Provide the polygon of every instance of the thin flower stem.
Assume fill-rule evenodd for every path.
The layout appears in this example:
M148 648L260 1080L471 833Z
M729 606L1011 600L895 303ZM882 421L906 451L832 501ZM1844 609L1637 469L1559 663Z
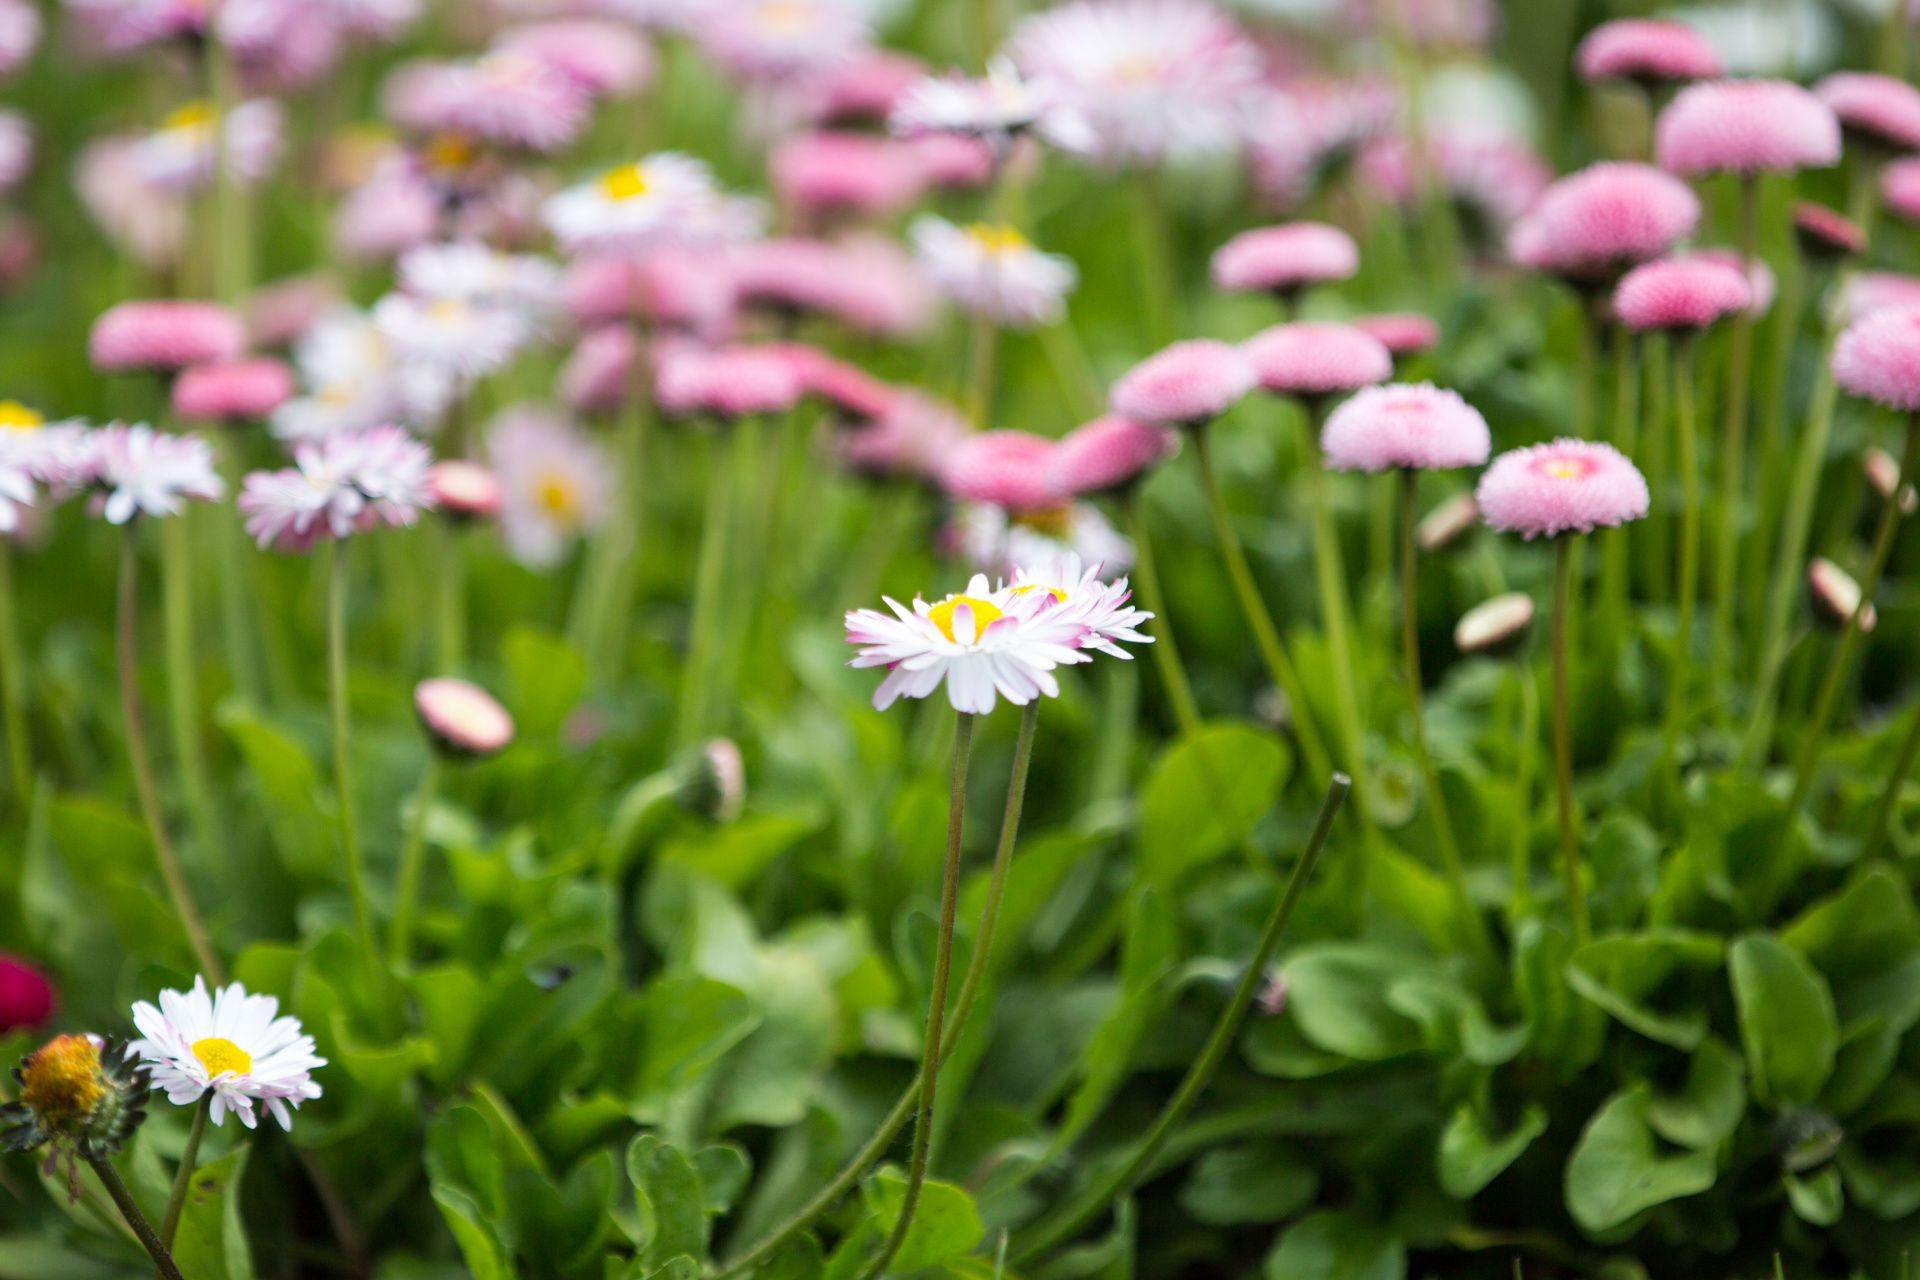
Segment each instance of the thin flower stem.
M1679 775L1678 741L1686 718L1692 656L1693 617L1698 589L1700 538L1700 508L1695 373L1695 342L1691 336L1680 336L1674 343L1672 360L1682 498L1678 580L1676 590L1677 618L1667 696L1663 745L1663 772L1677 789Z
M623 639L638 580L639 553L645 543L647 466L653 422L649 363L643 337L638 342L619 421L614 432L614 455L618 472L620 502L591 542L569 621L570 637L586 658L596 680L615 679L624 651Z
M1643 589L1650 599L1670 603L1673 597L1672 521L1669 489L1673 427L1671 367L1674 359L1673 346L1666 334L1652 334L1645 341L1643 352L1647 406L1643 473L1648 477L1652 499L1647 519L1638 523L1633 561L1641 573Z
M943 871L941 904L920 1073L921 1082L909 1166L899 1216L880 1249L859 1273L859 1280L870 1280L882 1274L900 1249L912 1225L929 1163L940 1066L944 1048L943 1031L959 883L967 772L976 715L963 712L958 717L952 758L948 829Z
M347 626L348 544L336 541L328 544L326 632L330 719L339 835L359 937L367 957L378 956L367 893L351 773L349 679L347 656Z
M27 681L17 619L17 604L11 540L0 538L0 698L4 698L4 723L7 754L13 788L20 810L24 813L31 804L34 772L27 718Z
M1755 412L1757 437L1753 450L1761 468L1755 495L1755 525L1749 539L1753 552L1745 557L1740 618L1742 635L1764 637L1769 607L1770 554L1777 542L1789 479L1786 469L1794 456L1786 425L1790 392L1792 357L1802 325L1810 274L1819 268L1800 254L1782 274L1779 300L1774 307L1768 352L1757 378L1765 385ZM1764 643L1749 647L1750 674L1757 675L1764 664Z
M1492 954L1484 923L1468 891L1462 860L1438 772L1433 761L1426 731L1418 624L1418 546L1415 532L1418 471L1406 466L1400 469L1401 651L1414 744L1420 763L1441 860L1470 940L1484 959Z
M994 406L994 383L997 351L1000 339L999 328L992 314L983 308L973 311L969 324L967 381L964 407L969 420L979 429L987 428Z
M690 745L705 732L718 626L732 515L734 466L720 447L721 437L707 438L708 482L700 549L696 572L688 646L681 681L677 739L683 745Z
M1572 768L1568 612L1570 606L1574 535L1563 535L1556 541L1553 585L1552 654L1553 734L1557 783L1559 839L1563 879L1576 947L1585 944L1591 937L1590 918L1583 885L1577 829L1578 819L1572 785Z
M159 1232L161 1242L168 1250L172 1248L196 1167L199 1151L205 1132L214 1095L213 1090L208 1089L195 1106L188 1135L175 1176Z
M1754 319L1752 309L1744 309L1734 317L1728 368L1720 462L1721 472L1720 504L1714 560L1712 641L1707 689L1711 703L1723 710L1727 704L1727 682L1732 656L1734 615L1739 577L1740 535L1744 497ZM1754 264L1758 192L1756 176L1748 174L1741 179L1739 210L1739 253L1743 275L1750 275Z
M430 745L427 761L411 805L413 816L402 851L396 888L394 908L389 927L389 961L396 970L402 970L410 963L414 918L425 861L426 841L425 834L429 812L437 796L442 765L439 751Z
M1516 746L1516 772L1517 828L1511 852L1512 898L1512 917L1517 922L1530 912L1532 899L1531 886L1532 799L1534 759L1539 731L1539 696L1536 676L1531 664L1523 658L1515 663L1515 674L1521 693L1519 736Z
M1115 1172L1071 1199L1060 1212L1024 1232L1011 1251L1010 1263L1023 1271L1033 1271L1030 1264L1069 1238L1119 1196L1126 1194L1150 1167L1174 1129L1208 1085L1235 1038L1314 868L1352 784L1344 774L1334 773L1331 778L1314 827L1286 887L1268 919L1236 989L1221 1012L1202 1051L1129 1160Z
M1791 620L1800 597L1813 514L1836 407L1838 389L1830 365L1831 346L1839 330L1830 327L1825 355L1819 362L1807 426L1801 435L1781 523L1763 633L1759 678L1754 695L1754 705L1740 757L1749 767L1758 767L1768 756L1778 704L1780 678L1789 646Z
M955 1052L988 971L1003 897L1023 809L1039 706L1037 699L1024 707L1018 734L1000 836L990 874L980 925L972 946L972 954L943 1039L939 1060L943 1063ZM714 1280L729 1280L753 1270L834 1205L884 1153L919 1102L925 1064L863 1147L842 1168L839 1173L776 1230L719 1270Z
M1190 683L1180 656L1155 565L1147 520L1144 486L1136 485L1127 502L1130 530L1135 546L1134 582L1138 586L1142 601L1155 617L1153 655L1160 678L1180 732L1184 734L1197 730L1201 721Z
M1040 327L1037 334L1054 376L1073 414L1082 421L1090 419L1101 413L1104 400L1103 388L1070 317L1064 314L1058 322Z
M154 785L137 683L137 523L129 523L123 531L117 599L116 651L119 686L131 770L159 869L176 913L203 973L215 987L225 983L224 969L212 945L168 833Z
M1602 652L1611 656L1619 651L1628 614L1628 528L1621 526L1602 534L1601 599ZM1622 323L1615 328L1615 411L1612 431L1613 445L1631 460L1636 457L1639 402L1638 338Z
M1316 399L1301 402L1301 470L1312 526L1317 589L1328 649L1334 707L1343 764L1363 799L1371 795L1365 761L1365 739L1358 704L1352 654L1352 622L1338 533L1329 504L1326 475L1319 447L1320 401Z
M1809 719L1802 728L1801 748L1796 761L1795 786L1779 829L1782 843L1789 841L1812 790L1828 726L1841 684L1849 673L1861 631L1861 614L1873 599L1890 558L1903 511L1897 495L1907 485L1912 483L1920 456L1920 412L1909 416L1900 474L1894 498L1884 504L1875 539L1871 563L1860 583L1862 606L1848 621L1832 656Z
M433 521L439 570L437 588L437 613L435 631L435 675L456 675L466 667L467 637L466 550L462 527L454 517L443 516Z
M1331 770L1330 757L1315 725L1305 691L1288 656L1248 566L1245 555L1224 504L1211 461L1207 427L1188 433L1195 449L1199 471L1216 538L1241 607L1269 674L1291 703L1292 723L1312 777L1326 776Z
M1863 861L1871 861L1879 856L1890 836L1890 829L1900 792L1911 770L1916 753L1920 751L1920 708L1911 715L1909 726L1890 770L1867 833L1867 844Z
M1132 220L1135 232L1135 246L1140 274L1141 314L1146 318L1148 342L1155 350L1169 345L1182 330L1179 314L1178 282L1174 266L1169 223L1157 171L1143 166L1132 174L1137 215Z
M224 864L224 848L211 798L211 788L198 725L199 708L198 653L193 622L190 529L186 512L161 521L163 637L171 734L189 818L202 858L215 867Z
M104 1156L88 1156L87 1160L138 1240L148 1253L164 1280L184 1280L177 1265L108 1158Z

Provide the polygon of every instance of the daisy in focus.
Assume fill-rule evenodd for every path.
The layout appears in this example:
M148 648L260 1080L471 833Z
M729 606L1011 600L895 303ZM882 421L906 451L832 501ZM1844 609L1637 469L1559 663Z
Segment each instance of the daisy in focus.
M1102 564L1085 562L1076 554L1069 552L1033 566L1018 568L1011 590L1014 595L1030 592L1043 592L1074 615L1088 629L1080 647L1130 661L1132 657L1119 643L1154 643L1154 638L1138 632L1137 627L1155 615L1129 605L1131 594L1124 576L1110 583L1101 581Z
M975 223L961 227L932 214L915 220L911 232L917 260L937 289L961 305L1012 327L1027 328L1059 320L1066 295L1074 288L1079 274L1071 259L1039 250L1012 226Z
M142 1001L133 1006L134 1023L143 1035L130 1048L152 1067L153 1084L177 1106L193 1105L211 1091L210 1119L219 1126L230 1111L249 1129L256 1128L259 1107L264 1106L286 1131L291 1129L291 1108L322 1095L321 1087L311 1079L311 1071L326 1064L296 1018L279 1016L276 997L248 994L238 982L210 995L198 976L191 991L164 990L157 1005Z

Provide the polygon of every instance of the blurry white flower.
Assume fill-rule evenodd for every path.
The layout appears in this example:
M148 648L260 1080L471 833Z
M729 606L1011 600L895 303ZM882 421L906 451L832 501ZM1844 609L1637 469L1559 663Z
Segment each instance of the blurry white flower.
M151 268L170 266L179 256L187 232L188 212L181 193L148 180L141 159L142 141L128 136L111 135L96 139L83 149L75 164L74 186L93 221L112 242Z
M1449 137L1457 142L1532 142L1538 131L1537 112L1530 92L1520 77L1505 69L1477 63L1456 62L1440 67L1428 76L1423 87L1423 122L1429 135Z
M985 314L1004 324L1022 328L1053 322L1061 316L1064 298L1077 282L1077 269L1069 258L1040 251L1011 226L977 223L962 227L933 215L924 215L914 222L911 231L917 261L938 290L970 310Z
M691 31L709 56L731 73L747 80L781 80L829 67L852 55L871 40L873 10L869 0L705 0L691 11Z
M303 441L295 451L296 468L249 474L237 505L246 518L246 530L263 548L272 546L284 551L304 551L322 537L342 538L378 524L411 526L419 509L436 503L428 477L432 459L428 449L396 426L379 426L368 430L339 432L317 441Z
M340 431L369 427L400 415L401 399L397 375L386 340L364 312L343 305L326 313L294 343L293 359L307 393L281 405L270 419L272 434L286 440L316 439Z
M1079 646L1129 660L1132 655L1120 647L1118 643L1154 643L1153 638L1138 632L1137 627L1155 615L1129 606L1130 592L1124 576L1110 583L1101 580L1105 565L1084 562L1079 555L1069 552L1035 564L1018 567L1011 590L1016 594L1028 591L1045 591L1088 631Z
M964 502L955 507L951 535L967 562L982 571L1006 575L1026 570L1039 573L1069 553L1111 575L1123 572L1135 562L1133 542L1117 531L1094 504L1077 501L1049 511L1023 512L1012 520L1005 509L992 503Z
M176 110L153 132L141 140L138 153L144 176L151 184L188 192L206 186L215 178L218 159L215 142L219 119L211 103L197 100ZM236 179L249 185L267 176L280 153L284 132L284 109L273 99L254 99L236 106L227 116L223 134Z
M92 480L105 492L101 513L111 524L123 525L140 513L158 517L179 514L187 498L210 501L221 498L226 488L214 468L214 451L207 441L195 435L168 435L143 424L132 426L114 425L98 430L89 438L93 453Z
M487 445L490 462L505 486L499 524L511 555L533 569L549 567L564 559L575 539L597 526L604 517L610 495L609 462L603 449L566 417L553 410L535 406L514 406L502 411L489 427Z
M152 1066L152 1083L176 1105L190 1106L212 1091L210 1119L219 1126L231 1110L249 1130L257 1125L257 1106L264 1104L284 1129L291 1130L291 1108L322 1095L321 1087L312 1081L310 1072L326 1064L296 1018L278 1016L278 1002L273 996L251 995L237 982L211 996L198 976L191 991L164 990L157 1006L141 1001L132 1006L135 1024L143 1036L130 1047Z
M1695 28L1715 47L1731 77L1783 75L1801 79L1833 67L1839 53L1840 31L1831 11L1817 0L1747 0L1743 3L1699 5L1673 11L1669 14Z
M750 208L720 193L707 166L697 159L669 151L610 169L594 180L564 189L545 202L544 219L565 250L636 253L666 244L748 239L759 230Z
M560 270L550 261L539 256L502 253L475 241L421 245L403 254L397 265L402 290L427 301L448 300L486 306L497 306L519 311L534 330L543 330L559 308L561 289Z
M514 309L494 304L471 302L456 298L420 299L404 293L392 293L378 300L372 312L373 323L389 345L393 360L403 371L411 367L448 376L463 384L504 367L533 333L527 319Z
M985 78L971 80L960 76L926 77L911 87L896 105L888 121L893 132L910 137L933 133L952 133L983 139L1002 152L1013 137L1031 130L1063 150L1079 152L1093 149L1096 141L1089 124L1051 83L1025 79L1010 59L1000 55L990 60Z

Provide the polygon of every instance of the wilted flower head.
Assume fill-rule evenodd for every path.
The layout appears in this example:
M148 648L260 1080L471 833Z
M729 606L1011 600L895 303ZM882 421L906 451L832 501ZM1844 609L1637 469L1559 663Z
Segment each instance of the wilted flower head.
M1873 311L1853 321L1836 341L1830 365L1838 383L1848 393L1906 411L1920 410L1920 307L1896 306Z
M191 364L237 358L245 346L245 331L239 317L226 307L209 301L127 301L111 307L94 322L89 339L89 355L95 368L105 372L123 372L139 370L174 371Z
M1009 326L1025 328L1057 321L1063 312L1064 299L1077 283L1078 271L1071 259L1039 250L1012 226L976 223L961 227L929 213L915 220L911 232L917 261L936 288L959 304Z
M1738 268L1707 258L1695 256L1644 263L1625 275L1614 294L1614 310L1623 323L1637 331L1701 330L1723 317L1746 309L1752 302L1752 292Z
M1029 433L1004 429L970 434L958 442L941 462L939 480L946 493L959 499L991 503L1013 510L1032 510L1058 507L1068 495L1056 485L1050 472L1055 442Z
M1244 102L1260 78L1260 55L1222 12L1203 0L1077 0L1021 19L1007 44L1013 61L1024 74L1048 84L1063 106L1085 120L1087 152L1109 164L1158 164L1166 160L1224 153L1237 148L1244 132Z
M1667 19L1620 19L1601 24L1582 39L1575 56L1577 71L1587 81L1614 79L1632 80L1651 86L1679 81L1715 79L1725 74L1724 63L1709 41L1685 22Z
M1256 290L1290 296L1311 285L1350 278L1359 270L1359 250L1347 233L1329 225L1312 222L1297 222L1242 232L1215 251L1211 265L1212 278L1221 289Z
M187 499L214 501L224 495L225 485L215 470L213 447L196 435L170 435L156 432L144 424L125 426L117 424L96 430L89 438L89 479L104 495L100 511L111 524L122 525L141 513L157 517L178 515Z
M1393 373L1393 357L1383 343L1351 325L1315 322L1302 322L1271 327L1248 340L1242 347L1261 386L1272 392L1312 399L1385 381Z
M323 1094L310 1073L326 1064L296 1018L280 1015L276 997L250 994L237 982L210 994L198 976L190 991L162 990L158 1006L142 1001L133 1006L134 1023L144 1037L130 1045L152 1071L153 1084L176 1106L193 1105L211 1091L209 1118L219 1126L230 1111L249 1129L256 1127L259 1107L264 1106L286 1131L291 1129L291 1109Z
M1125 488L1140 480L1153 466L1176 452L1180 443L1178 433L1166 427L1138 422L1110 413L1069 431L1054 444L1049 461L1048 487L1069 495L1090 494Z
M729 824L740 818L746 799L747 782L744 759L738 745L728 737L713 737L687 750L675 767L679 783L674 797L683 807L718 824Z
M511 743L516 729L512 716L489 692L468 681L446 676L419 681L414 692L415 711L437 748L449 754L466 757L482 757L498 753Z
M71 1195L77 1199L80 1190L77 1161L114 1156L146 1117L144 1107L150 1088L148 1075L127 1044L84 1034L57 1036L23 1059L13 1073L18 1089L15 1100L0 1108L0 1150L20 1151L49 1147L45 1168L50 1174L62 1161L66 1164Z
M1816 95L1832 109L1843 130L1858 143L1884 150L1907 152L1920 149L1920 89L1889 75L1864 72L1839 72L1826 77L1813 87Z
M1497 457L1479 481L1475 497L1485 521L1494 529L1522 534L1526 539L1572 532L1590 532L1597 527L1618 525L1646 516L1651 501L1645 479L1631 461L1607 444L1562 438L1552 442L1512 450Z
M1661 113L1656 124L1655 149L1660 165L1686 177L1715 172L1751 173L1825 167L1837 163L1841 148L1840 125L1832 109L1810 92L1790 82L1774 80L1721 80L1687 86Z
M598 526L605 515L610 495L609 462L599 444L560 414L535 406L514 406L500 412L488 430L488 457L505 487L499 525L510 552L520 562L534 568L550 567L563 559L576 538Z
M187 421L262 421L295 393L293 373L284 361L274 357L254 357L193 365L184 370L173 384L171 395L175 415Z
M1328 465L1335 469L1378 471L1391 468L1436 469L1478 465L1486 461L1492 445L1486 419L1455 392L1423 384L1398 384L1363 389L1332 412L1322 430L1321 445Z

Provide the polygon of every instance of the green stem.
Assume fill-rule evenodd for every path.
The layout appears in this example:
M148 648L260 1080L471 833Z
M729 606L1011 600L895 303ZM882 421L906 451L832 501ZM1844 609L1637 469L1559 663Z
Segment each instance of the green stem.
M131 770L159 870L176 913L203 973L215 987L225 984L224 969L211 942L167 830L154 785L138 691L137 670L137 523L130 522L123 530L117 597L116 649L119 688Z
M198 1155L207 1124L214 1093L210 1088L195 1106L188 1135L174 1179L159 1233L162 1244L170 1250L174 1242L179 1222L197 1165Z
M1060 1212L1024 1231L1012 1250L1011 1264L1025 1272L1034 1270L1029 1264L1068 1239L1118 1196L1126 1194L1152 1164L1172 1132L1210 1082L1229 1049L1254 996L1261 984L1292 914L1308 882L1351 784L1343 774L1333 774L1312 832L1287 885L1269 917L1235 991L1220 1014L1200 1054L1135 1151L1123 1166L1068 1202Z
M1753 312L1749 307L1736 314L1731 339L1721 455L1720 507L1714 560L1712 645L1707 689L1714 705L1725 709L1728 677L1732 656L1734 617L1739 576L1740 534L1745 486L1745 457L1748 438ZM1742 272L1750 277L1755 259L1757 179L1751 174L1742 177L1740 196L1739 250Z
M1070 317L1063 316L1058 322L1040 327L1038 334L1046 358L1072 413L1081 421L1090 420L1102 412L1104 401L1102 386Z
M972 312L969 324L967 381L964 407L968 418L979 430L987 428L994 408L994 382L997 350L1000 338L998 326L992 314L984 308Z
M265 688L253 623L259 611L252 597L246 560L257 553L245 534L236 510L223 504L209 510L207 518L218 576L223 642L235 694L250 706L262 703ZM222 476L231 492L239 492L243 469L236 435L223 425L214 430Z
M1676 600L1677 616L1672 665L1668 683L1663 750L1664 771L1678 788L1678 741L1686 716L1691 667L1693 614L1698 591L1700 519L1695 372L1695 340L1690 336L1678 336L1673 347L1673 377L1682 490L1682 508Z
M940 1067L944 1050L943 1027L947 1003L952 944L959 887L967 769L976 715L962 712L958 717L952 762L947 843L944 861L940 913L923 1048L918 1105L907 1177L898 1219L878 1252L859 1273L860 1280L870 1280L884 1273L904 1242L915 1215L929 1162Z
M1491 950L1483 922L1469 895L1462 861L1438 771L1433 762L1425 726L1423 681L1419 648L1418 605L1418 548L1415 533L1418 472L1409 467L1400 469L1401 651L1414 744L1420 762L1440 856L1463 923L1468 926L1470 939L1482 957L1490 957Z
M1628 529L1624 526L1607 530L1602 536L1601 595L1602 650L1609 662L1619 650L1628 613ZM1623 323L1615 328L1615 409L1612 444L1630 459L1636 457L1639 385L1636 337Z
M148 1253L164 1280L184 1280L167 1247L161 1241L109 1159L104 1156L87 1156L87 1160L138 1240Z
M439 575L436 597L437 606L435 654L436 675L454 675L465 669L467 649L467 623L466 558L462 525L454 517L444 516L434 522Z
M4 697L4 726L11 780L20 811L24 813L32 803L33 767L27 717L27 680L17 621L17 604L11 539L0 537L0 697Z
M348 543L335 541L328 544L326 636L330 724L336 795L335 800L340 842L360 941L367 957L378 957L367 893L351 771L349 680L347 652Z
M226 859L211 798L211 787L198 726L200 704L197 663L198 659L192 612L191 545L188 513L162 520L162 591L165 665L168 683L168 705L171 734L190 820L202 858L208 866L223 867Z
M1539 697L1535 674L1530 664L1523 659L1515 663L1515 674L1519 685L1521 705L1516 767L1517 829L1511 852L1511 872L1513 881L1512 916L1515 921L1523 919L1531 909L1531 863L1533 764L1539 729Z
M1211 462L1207 428L1203 427L1188 433L1195 447L1197 463L1216 538L1242 610L1270 675L1291 703L1293 725L1312 777L1327 776L1331 771L1330 757L1315 725L1305 691L1284 648L1247 563L1245 555L1224 503Z
M1819 482L1834 419L1838 390L1830 365L1831 345L1839 330L1830 327L1824 358L1820 361L1806 427L1799 440L1777 545L1762 642L1761 663L1752 716L1742 747L1741 758L1750 767L1758 766L1768 756L1778 704L1779 684L1789 646L1791 618L1799 600Z
M1571 715L1570 698L1568 612L1570 606L1574 535L1561 535L1556 544L1553 585L1552 652L1553 733L1558 805L1558 826L1563 878L1576 946L1584 945L1591 937L1590 918L1584 892L1577 832L1577 816L1572 782Z
M428 757L411 806L413 815L401 856L393 913L389 928L389 953L391 966L401 971L410 963L414 917L424 868L428 815L437 795L441 770L441 753L430 745Z
M1023 708L999 839L972 954L940 1049L941 1063L954 1053L990 966L992 948L1023 809L1039 707L1037 699ZM865 1145L805 1205L768 1236L727 1263L714 1280L730 1280L753 1270L840 1200L884 1153L901 1127L919 1104L925 1064Z
M621 641L638 582L639 552L644 543L647 457L652 426L652 397L645 344L637 339L629 383L614 437L614 454L619 476L620 502L591 543L568 626L575 643L588 658L590 669L598 682L617 678L624 649Z
M1594 314L1594 303L1583 294L1578 301L1578 323L1576 332L1575 373L1574 434L1581 439L1591 439L1596 415L1595 406L1598 353L1598 322Z
M1142 601L1155 618L1153 657L1179 731L1184 735L1197 729L1201 722L1194 696L1179 651L1155 565L1147 520L1144 486L1136 485L1127 501L1131 537L1135 545L1133 580L1139 589Z
M1301 477L1305 488L1312 527L1317 589L1329 654L1332 690L1343 764L1363 802L1371 796L1365 760L1365 738L1358 703L1352 656L1352 626L1343 559L1327 492L1327 479L1319 449L1320 402L1316 399L1301 403Z
M1900 793L1911 770L1916 753L1920 751L1920 709L1915 710L1889 773L1867 834L1865 861L1871 861L1880 855L1889 837L1891 824Z
M1645 471L1653 494L1649 514L1638 526L1635 559L1643 570L1643 588L1650 599L1669 603L1673 597L1672 523L1670 514L1669 493L1672 434L1672 344L1665 334L1650 334L1645 344L1645 379L1648 398Z
M1801 748L1797 758L1795 786L1780 827L1782 844L1789 840L1810 795L1821 756L1824 739L1841 683L1846 679L1860 634L1861 614L1874 597L1891 555L1902 514L1897 496L1903 487L1912 483L1920 456L1920 413L1909 417L1900 475L1894 499L1884 502L1869 569L1860 582L1862 607L1848 621L1832 657L1808 722L1802 728Z
M1761 469L1754 504L1755 520L1750 542L1753 552L1745 557L1740 626L1745 636L1764 636L1769 607L1769 551L1776 546L1785 493L1789 486L1787 466L1792 455L1786 426L1792 358L1804 314L1809 272L1817 268L1801 254L1783 272L1779 301L1775 306L1765 371L1765 389L1757 410L1759 435L1754 450ZM1756 675L1764 664L1764 644L1750 647Z
M1178 281L1173 261L1170 228L1157 172L1144 166L1132 173L1137 216L1133 220L1141 292L1142 314L1146 322L1149 345L1156 350L1169 345L1182 330L1179 312Z
M708 484L699 555L697 563L688 647L682 674L677 739L683 747L696 741L706 733L709 692L714 661L732 514L733 466L719 447L719 436L707 438Z

